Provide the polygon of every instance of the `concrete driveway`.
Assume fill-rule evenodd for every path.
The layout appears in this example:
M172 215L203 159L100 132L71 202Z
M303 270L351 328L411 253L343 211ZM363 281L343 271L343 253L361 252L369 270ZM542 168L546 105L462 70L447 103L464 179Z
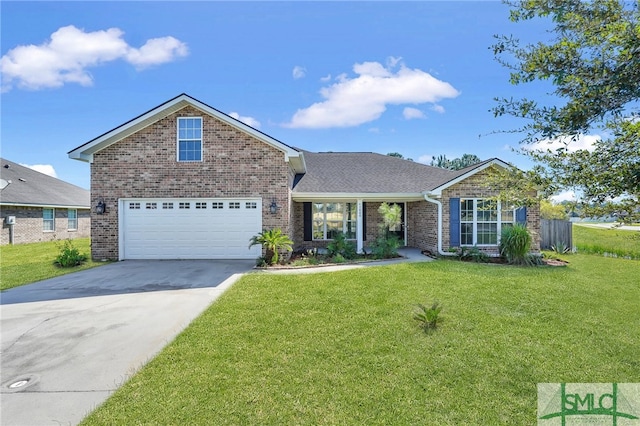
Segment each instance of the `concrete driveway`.
M1 404L0 425L58 425L77 424L90 412L109 397L119 386L155 355L234 282L254 265L254 261L124 261L51 279L0 293L1 303L0 321L1 333Z

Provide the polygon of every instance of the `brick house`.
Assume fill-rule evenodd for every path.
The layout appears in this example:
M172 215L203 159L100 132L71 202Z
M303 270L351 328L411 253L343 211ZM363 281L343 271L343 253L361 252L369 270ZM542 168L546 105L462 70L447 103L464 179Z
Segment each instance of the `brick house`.
M13 244L90 237L90 196L89 191L10 161L5 159L0 159L0 216L2 220L2 231L0 235L0 245Z
M510 167L499 159L491 159L459 171L450 171L375 153L314 153L289 146L185 94L182 94L70 151L69 157L91 163L91 206L103 203L105 210L102 214L91 212L92 256L97 259L190 259L256 258L261 254L260 247L247 248L250 238L264 229L280 228L293 239L296 249L325 246L337 232L344 232L361 251L375 237L380 219L377 210L381 202L397 203L402 207L403 223L395 231L406 245L445 255L450 247L475 246L495 252L501 226L525 221L535 236L539 226L538 208L521 209L505 208L499 205L487 210L482 199L492 195L481 182L490 167Z

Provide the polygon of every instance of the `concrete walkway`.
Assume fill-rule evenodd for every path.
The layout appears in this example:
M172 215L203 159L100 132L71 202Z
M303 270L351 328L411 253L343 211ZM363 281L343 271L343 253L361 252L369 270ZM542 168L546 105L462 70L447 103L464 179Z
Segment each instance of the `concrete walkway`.
M281 268L283 269L272 268L261 271L265 273L282 274L301 274L329 272L369 267L374 266L382 266L402 263L425 262L436 260L434 258L423 255L420 249L408 247L405 247L398 250L399 255L403 257L393 259L364 262L354 264L334 265L323 265L301 268Z

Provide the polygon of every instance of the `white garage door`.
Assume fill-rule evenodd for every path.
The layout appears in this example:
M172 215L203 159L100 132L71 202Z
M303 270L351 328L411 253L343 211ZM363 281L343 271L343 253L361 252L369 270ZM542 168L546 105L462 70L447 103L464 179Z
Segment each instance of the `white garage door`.
M261 232L262 222L262 199L203 199L120 199L121 220L120 225L120 259L255 259L261 255L261 246L248 247L251 237Z

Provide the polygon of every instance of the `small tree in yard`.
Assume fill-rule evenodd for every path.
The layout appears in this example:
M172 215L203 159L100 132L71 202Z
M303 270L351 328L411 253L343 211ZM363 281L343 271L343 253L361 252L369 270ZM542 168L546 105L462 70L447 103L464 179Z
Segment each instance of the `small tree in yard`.
M402 211L399 205L395 204L391 205L385 202L380 205L378 211L382 217L382 223L379 225L380 229L380 234L374 243L373 250L375 257L384 258L394 257L397 256L397 250L400 246L400 242L397 236L391 234L391 229L399 225L402 220Z
M276 228L269 230L264 230L259 234L253 237L250 241L249 248L260 243L266 251L265 256L266 263L270 265L277 264L279 260L279 251L285 250L290 252L292 249L293 242L287 235L283 234L281 229Z

